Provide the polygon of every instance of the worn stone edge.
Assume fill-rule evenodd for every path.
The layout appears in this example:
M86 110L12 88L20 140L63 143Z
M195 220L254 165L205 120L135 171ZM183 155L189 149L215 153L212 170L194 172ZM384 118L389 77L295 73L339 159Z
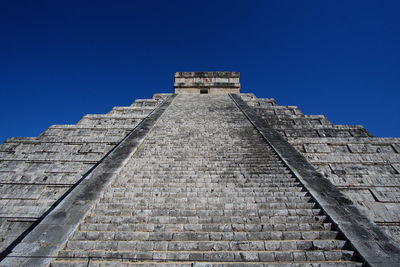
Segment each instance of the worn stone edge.
M137 150L149 132L176 96L172 95L151 113L116 146L114 150L110 153L82 180L80 184L73 189L37 226L26 235L0 263L0 266L44 266L49 265L56 255L91 209L125 164Z
M244 102L239 95L234 94L230 94L231 98L243 113L261 134L308 191L326 214L331 219L338 229L345 237L367 266L394 266L400 264L400 247L377 226L361 213L355 205L327 179L321 174L308 162L306 158L302 155L263 119L253 111L253 109Z

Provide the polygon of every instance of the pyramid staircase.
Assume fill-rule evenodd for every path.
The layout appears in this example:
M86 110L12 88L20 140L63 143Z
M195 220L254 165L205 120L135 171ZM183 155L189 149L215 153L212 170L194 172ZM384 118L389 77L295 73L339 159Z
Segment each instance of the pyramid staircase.
M53 261L50 266L119 266L135 264L152 265L222 266L292 264L304 266L361 266L357 256L350 246L302 185L230 98L226 95L178 95L156 123L136 153L127 161L116 178L108 187Z

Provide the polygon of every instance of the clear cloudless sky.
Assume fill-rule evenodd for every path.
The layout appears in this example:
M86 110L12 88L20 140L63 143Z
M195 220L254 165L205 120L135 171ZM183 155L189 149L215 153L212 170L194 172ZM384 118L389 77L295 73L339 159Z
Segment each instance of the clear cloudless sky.
M242 91L255 93L259 97L273 97L282 105L298 105L305 114L324 114L335 124L362 124L376 137L400 137L399 101L400 87L400 1L370 1L311 1L224 0L202 1L147 0L141 1L27 0L0 0L0 142L11 136L36 136L52 124L74 124L84 115L90 113L106 113L114 106L130 105L137 98L151 98L153 93L172 92L174 71L241 71Z

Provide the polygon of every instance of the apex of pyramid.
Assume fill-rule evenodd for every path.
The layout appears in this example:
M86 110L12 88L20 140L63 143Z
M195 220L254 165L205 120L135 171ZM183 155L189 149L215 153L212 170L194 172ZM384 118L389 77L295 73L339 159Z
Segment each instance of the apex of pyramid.
M240 73L238 72L214 71L216 72L176 72L174 76L175 77L174 88L174 92L178 94L226 94L231 93L236 94L240 93Z

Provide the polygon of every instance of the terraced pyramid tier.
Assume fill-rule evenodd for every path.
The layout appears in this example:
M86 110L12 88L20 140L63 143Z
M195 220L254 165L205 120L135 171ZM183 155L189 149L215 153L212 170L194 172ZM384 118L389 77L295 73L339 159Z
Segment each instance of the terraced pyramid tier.
M345 240L341 240L337 231L332 229L332 225L313 201L307 192L272 150L258 132L237 107L228 95L178 95L155 125L139 149L123 168L119 175L81 224L51 266L87 265L94 266L142 264L189 265L196 262L220 265L293 263L300 264L324 264L358 266L362 264L353 261L354 255Z

